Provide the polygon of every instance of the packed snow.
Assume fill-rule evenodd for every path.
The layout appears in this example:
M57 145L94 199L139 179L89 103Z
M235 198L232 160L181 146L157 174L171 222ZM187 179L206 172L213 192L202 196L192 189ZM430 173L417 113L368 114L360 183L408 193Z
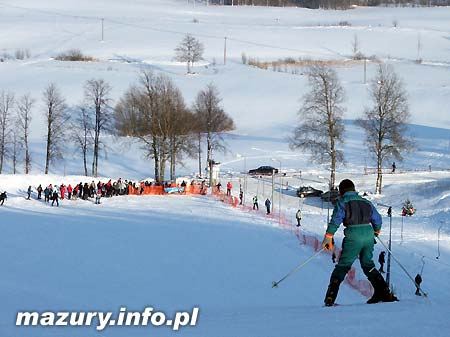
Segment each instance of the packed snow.
M18 49L29 49L31 58L0 62L0 90L12 91L18 96L30 92L38 101L32 120L32 173L13 175L10 161L0 176L0 192L7 191L8 198L0 209L1 240L0 245L0 336L181 336L255 337L316 336L448 336L450 288L450 121L448 109L450 86L448 52L450 45L450 8L358 8L347 11L329 11L292 8L193 6L192 1L134 0L59 1L0 0L0 54L13 54ZM375 72L376 62L368 62L366 84L362 62L336 68L346 91L346 143L343 148L347 163L338 168L337 181L349 177L383 215L384 226L380 238L386 243L389 237L388 206L392 206L392 251L412 277L421 272L427 298L416 296L414 284L393 259L391 267L391 284L400 302L366 305L367 298L344 281L336 301L342 306L323 308L323 300L333 266L330 255L324 252L272 290L272 284L315 253L314 247L298 238L303 235L321 241L332 206L318 198L297 198L296 189L302 185L327 190L328 166L311 163L308 153L290 151L287 138L296 122L301 96L308 90L306 76L255 68L242 64L241 54L268 61L289 57L343 61L351 57L354 34L359 38L362 52L392 66L406 84L412 116L409 132L416 138L416 149L397 164L397 172L384 174L382 195L374 195L376 175L363 173L375 163L364 148L364 133L353 122L369 104L367 84ZM74 105L82 101L84 81L100 77L112 84L114 102L136 81L142 68L170 75L190 105L199 91L212 81L220 90L224 109L234 118L237 129L225 137L229 152L214 155L221 163L221 183L232 182L234 196L245 183L245 205L235 208L208 195L119 196L105 199L97 206L90 200L62 200L57 208L36 199L35 187L121 178L138 180L151 176L153 167L134 140L106 136L107 149L99 164L100 178L83 177L80 159L68 142L66 158L52 167L50 175L43 175L45 126L40 99L44 88L52 81L60 87L69 104ZM109 327L98 333L94 327L15 327L17 311L118 311L122 306L137 312L148 305L169 314L200 307L198 325L174 332L168 327ZM186 76L186 65L174 62L174 49L186 33L191 33L205 44L205 60L194 67L195 75ZM275 178L272 193L272 178L246 177L245 172L262 165L278 166L286 175ZM52 57L74 47L95 58L96 62L59 62ZM197 161L188 159L176 172L188 181L197 174ZM416 214L402 218L400 209L407 198L414 203ZM266 217L263 201L273 196L274 213ZM304 214L300 230L293 225L295 213L300 208ZM253 195L259 196L261 211L253 211L250 206ZM227 40L227 63L223 64L224 36ZM375 245L374 260L384 248L380 243ZM356 279L365 280L356 260ZM25 200L28 186L33 186L32 200ZM335 234L338 247L343 237L342 228ZM101 18L104 18L104 37L101 41Z

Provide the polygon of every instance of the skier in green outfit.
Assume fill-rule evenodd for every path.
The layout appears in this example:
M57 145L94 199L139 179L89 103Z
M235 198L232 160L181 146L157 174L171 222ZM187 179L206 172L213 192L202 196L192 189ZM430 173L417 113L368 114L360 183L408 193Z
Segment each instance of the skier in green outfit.
M333 306L338 293L340 284L344 279L351 267L354 261L359 257L361 267L374 289L374 294L366 303L388 302L399 301L390 291L389 287L373 262L374 236L378 236L380 232L382 223L382 218L371 202L359 196L355 189L354 183L348 179L344 179L339 185L340 198L337 202L323 240L322 245L326 250L332 250L333 246L333 236L342 222L344 226L344 237L341 256L332 273L324 302L326 306Z

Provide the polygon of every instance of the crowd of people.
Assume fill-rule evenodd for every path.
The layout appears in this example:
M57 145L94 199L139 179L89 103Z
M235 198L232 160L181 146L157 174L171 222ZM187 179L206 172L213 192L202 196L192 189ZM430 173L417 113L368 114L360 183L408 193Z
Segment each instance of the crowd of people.
M119 178L119 179L113 182L110 178L106 183L99 180L96 184L95 181L87 182L80 182L76 184L67 184L63 183L58 186L57 184L50 184L44 187L40 184L35 188L36 192L36 199L40 200L44 199L44 202L49 203L51 202L51 206L59 206L59 200L70 200L83 199L81 200L95 199L95 204L100 204L101 198L105 197L109 198L110 197L129 194L130 187L139 188L141 187L141 183L137 182L133 183L130 179L130 181ZM27 199L30 199L33 192L33 187L30 185L27 190ZM144 182L145 184L149 184L148 182Z

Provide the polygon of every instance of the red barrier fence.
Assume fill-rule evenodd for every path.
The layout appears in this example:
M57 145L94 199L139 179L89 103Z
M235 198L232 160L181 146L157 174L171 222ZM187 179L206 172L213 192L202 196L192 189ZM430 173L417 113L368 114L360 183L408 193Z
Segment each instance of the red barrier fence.
M165 191L165 189L174 189L178 188L181 190L175 194L180 194L197 195L206 194L207 189L204 186L203 190L201 185L188 185L183 188L179 185L173 184L161 186L154 185L150 186L143 186L135 187L129 184L128 190L130 195L159 195L170 194Z

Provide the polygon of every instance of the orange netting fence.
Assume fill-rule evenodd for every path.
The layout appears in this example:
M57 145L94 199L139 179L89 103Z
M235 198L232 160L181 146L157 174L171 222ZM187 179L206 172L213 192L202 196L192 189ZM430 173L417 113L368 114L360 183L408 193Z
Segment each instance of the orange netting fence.
M293 217L287 217L285 211L277 211L267 214L265 204L257 207L253 205L241 205L238 198L215 188L213 188L210 195L219 200L233 207L239 207L243 211L250 212L254 212L259 215L270 219L274 222L278 222L278 226L292 232L297 238L300 243L312 247L316 252L321 249L321 243L317 237L311 234L308 234L296 227ZM208 191L206 186L198 184L193 185L181 186L174 184L163 186L138 186L140 187L129 186L129 194L136 195L154 195L175 194L198 195L206 195ZM366 280L358 279L356 270L353 266L346 276L346 281L351 287L360 292L363 296L370 297L373 293L373 286ZM338 258L340 256L341 248L336 248L334 252ZM331 251L325 252L331 255Z
M278 222L278 227L288 230L295 235L300 243L312 247L317 253L321 248L321 242L317 237L312 234L308 234L301 230L296 225L296 221L293 216L289 217L286 216L286 212L277 210L268 214L265 205L258 205L258 207L254 207L253 205L241 205L238 198L226 195L225 193L216 191L212 193L214 197L234 207L238 206L242 211L253 212L259 215L267 218L274 222ZM373 287L369 281L359 279L357 271L353 266L348 273L345 280L351 287L360 292L363 296L370 297L373 293ZM336 248L334 252L337 258L340 256L341 250L340 248ZM330 255L333 253L328 250L326 253Z
M169 184L165 185L150 185L152 186L141 185L137 187L129 184L128 190L130 195L157 195L174 194L197 195L203 195L207 193L207 188L200 185L192 185L182 186L175 184Z

